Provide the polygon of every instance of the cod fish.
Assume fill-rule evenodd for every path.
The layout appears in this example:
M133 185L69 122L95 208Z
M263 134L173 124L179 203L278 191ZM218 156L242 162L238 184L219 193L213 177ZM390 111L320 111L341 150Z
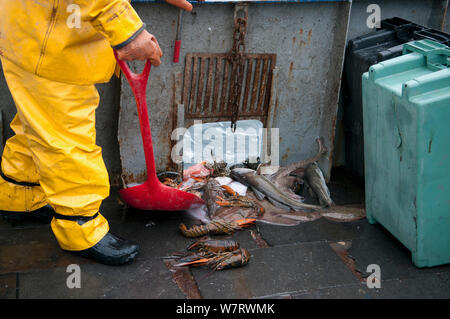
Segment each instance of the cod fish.
M258 175L256 171L248 168L236 168L231 170L231 177L241 183L249 187L255 194L258 199L262 200L266 197L275 206L284 209L297 211L304 210L320 210L321 206L306 204L292 198L283 192L271 181L266 177L262 175Z
M302 197L294 193L293 190L296 186L303 184L303 180L305 169L308 165L317 161L328 151L324 145L323 138L316 138L319 148L317 153L311 158L303 160L296 162L284 167L278 167L275 172L269 172L277 167L272 167L261 164L256 171L258 175L264 175L283 193L287 195L293 199L298 201L302 201L304 199Z
M330 196L330 192L326 184L325 179L322 172L318 166L316 161L308 165L305 171L305 180L306 184L310 187L317 196L321 205L325 207L333 206L334 203Z

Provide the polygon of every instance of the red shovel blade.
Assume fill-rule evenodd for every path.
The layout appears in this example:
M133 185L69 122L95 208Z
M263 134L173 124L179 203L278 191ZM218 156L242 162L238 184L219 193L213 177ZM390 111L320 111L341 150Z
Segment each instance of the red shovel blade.
M115 56L118 63L125 75L135 96L140 124L140 128L142 137L148 177L147 181L142 184L128 188L123 189L119 192L123 200L130 206L137 209L146 210L179 211L186 210L195 205L204 204L203 200L193 194L169 187L161 183L157 177L154 158L150 125L146 101L146 88L151 66L150 61L147 62L142 73L138 74L133 73L125 62L118 59L116 52L114 51Z
M119 191L121 197L128 205L137 209L146 210L173 211L179 211L186 210L195 205L200 205L204 203L204 201L195 195L169 187L163 184L153 187L147 181L142 184L129 188L123 189Z

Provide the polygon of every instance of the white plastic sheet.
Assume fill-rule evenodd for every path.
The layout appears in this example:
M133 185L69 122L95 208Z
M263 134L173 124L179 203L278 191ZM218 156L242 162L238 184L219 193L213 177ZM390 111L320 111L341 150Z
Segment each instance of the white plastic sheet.
M218 162L224 161L230 166L234 164L242 163L247 159L251 162L256 163L258 157L261 157L263 136L264 132L263 127L263 123L257 120L243 120L237 122L237 129L233 133L231 129L231 122L198 123L190 127L185 133L183 137L183 164L185 169L197 163L204 161L211 163L215 160Z

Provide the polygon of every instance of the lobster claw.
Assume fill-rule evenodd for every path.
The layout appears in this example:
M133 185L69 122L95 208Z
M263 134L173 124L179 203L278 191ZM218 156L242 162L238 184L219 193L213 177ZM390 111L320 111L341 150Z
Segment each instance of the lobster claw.
M256 219L250 218L243 218L245 219L240 219L235 221L236 224L241 227L247 227L255 223Z
M224 185L220 186L229 194L233 196L236 196L237 194L237 192L233 190L230 186Z
M211 260L208 258L204 258L194 255L193 256L189 256L185 258L182 258L179 263L178 263L172 266L176 267L193 266L200 266L208 264L208 262Z
M199 246L206 241L210 239L208 236L206 236L202 238L193 243L186 248L187 250L191 250L198 247Z

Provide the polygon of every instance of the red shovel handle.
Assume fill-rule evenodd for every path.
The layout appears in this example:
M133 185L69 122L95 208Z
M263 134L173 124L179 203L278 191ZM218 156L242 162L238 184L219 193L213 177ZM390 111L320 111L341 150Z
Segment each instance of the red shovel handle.
M132 89L135 94L136 98L140 97L142 94L145 97L146 88L151 67L151 63L148 59L143 70L141 74L137 74L132 71L128 66L126 62L119 59L115 50L114 55L118 64L125 75Z
M155 165L152 142L151 132L146 99L146 88L151 67L151 63L148 59L145 66L141 74L137 74L131 71L126 62L119 59L115 50L114 53L115 57L118 63L129 83L136 100L142 138L147 170L148 180L152 183L158 182Z

